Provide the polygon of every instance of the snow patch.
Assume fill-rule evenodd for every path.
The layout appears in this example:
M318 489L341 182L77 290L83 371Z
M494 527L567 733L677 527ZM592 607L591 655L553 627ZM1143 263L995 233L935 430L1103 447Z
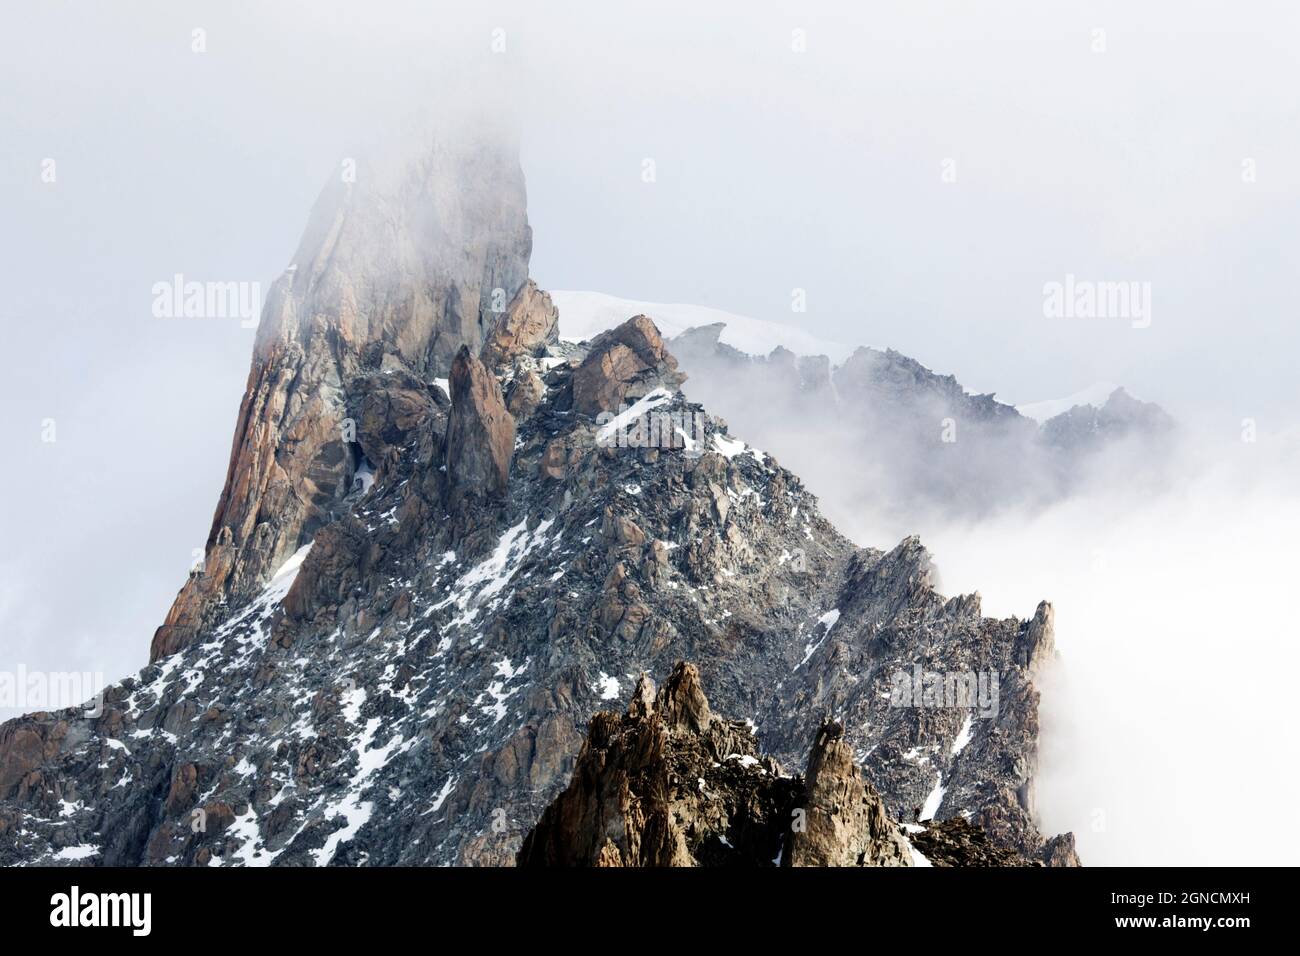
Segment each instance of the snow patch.
M1094 383L1082 390L1064 398L1045 400L1016 406L1016 410L1022 415L1041 423L1080 405L1101 407L1119 386L1109 382L1103 381Z
M939 811L946 789L942 784L942 777L940 776L934 788L926 798L923 805L920 816L920 820L928 820L933 819L935 814Z
M968 713L951 748L950 754L955 757L961 753L969 743L972 737L973 715Z
M650 392L624 411L605 422L598 430L596 438L598 445L607 442L610 438L637 421L648 412L672 399L673 393L659 386Z
M310 542L297 550L274 574L256 603L264 607L277 605L290 590L314 542Z
M713 437L713 446L717 452L730 460L742 454L750 454L761 462L765 457L764 453L747 445L741 440L725 435L715 433Z
M63 848L54 854L53 859L60 861L78 861L97 855L100 851L98 847L87 843Z
M796 671L805 664L823 643L840 617L840 612L837 608L825 613L818 618L818 622L824 626L824 631L818 640L806 643L804 657L795 668Z
M620 683L617 678L608 675L602 671L595 685L593 686L593 690L599 693L600 699L605 700L615 700L619 698L620 694Z

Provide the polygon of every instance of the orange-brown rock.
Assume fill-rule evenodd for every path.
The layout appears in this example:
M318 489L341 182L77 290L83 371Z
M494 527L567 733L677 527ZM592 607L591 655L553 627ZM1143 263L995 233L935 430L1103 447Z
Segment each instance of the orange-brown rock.
M545 810L522 844L516 862L529 866L797 866L842 867L913 866L916 862L912 844L857 766L839 723L824 719L812 744L805 777L787 777L773 760L757 755L757 741L745 723L725 720L713 714L694 666L680 662L658 694L644 675L632 695L626 715L604 712L594 715L568 787ZM936 866L1034 865L1033 861L991 842L986 832L960 818L915 827L917 844L933 848ZM1054 850L1064 860L1072 848L1063 837Z
M790 866L910 866L912 862L906 841L899 831L898 824L888 818L882 800L854 763L852 752L844 738L842 725L828 720L820 728L810 753L807 773L804 827L795 829L791 837L788 856Z
M508 395L507 404L512 415L518 420L529 417L537 409L545 394L545 383L533 370L529 369L519 373L511 384Z
M603 412L615 412L625 400L644 394L657 385L675 386L686 378L677 371L677 362L667 350L657 329L648 317L639 315L598 336L592 341L590 351L572 377L574 409L593 418Z
M385 426L413 427L426 412L425 397L409 387L374 391L374 376L400 372L405 381L426 382L446 373L460 347L478 352L500 317L493 307L499 298L520 303L501 335L518 344L544 333L547 317L545 293L524 293L531 245L522 175L513 149L454 134L429 144L417 162L390 169L381 164L361 167L355 183L333 182L318 200L292 265L270 288L259 327L252 366L238 416L228 470L205 547L202 573L191 574L151 643L151 661L176 652L215 617L222 601L236 607L257 593L277 568L322 526L343 510L339 502L352 491L357 464L355 407L360 403L362 432L369 436L367 452L382 458L386 443L397 438Z
M57 754L68 731L68 724L64 721L48 722L46 714L32 714L30 722L14 720L0 726L0 799L11 795L28 775Z
M776 858L799 790L797 779L782 776L776 763L754 757L756 741L744 723L725 721L711 714L694 666L680 663L657 696L649 679L642 676L627 715L605 712L594 714L568 788L547 808L519 849L518 865L645 867L715 865Z
M514 449L515 423L505 405L498 381L467 348L462 348L453 362L450 381L452 408L447 434L446 462L449 487L453 498L473 493L486 497L498 497L505 494Z
M178 765L174 768L168 793L164 802L164 811L171 816L182 812L192 806L197 789L198 779L197 767L192 763L187 762Z
M481 357L488 367L507 365L517 356L536 355L558 340L558 312L548 293L539 289L534 281L529 279L489 333L483 347Z

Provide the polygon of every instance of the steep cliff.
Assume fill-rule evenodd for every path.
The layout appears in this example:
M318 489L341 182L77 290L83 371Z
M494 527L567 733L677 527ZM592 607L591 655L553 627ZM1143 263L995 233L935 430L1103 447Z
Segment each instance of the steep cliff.
M292 263L270 289L260 323L248 382L238 415L227 476L208 537L203 568L186 583L152 642L151 660L184 648L197 634L260 590L276 567L344 509L359 470L375 468L390 443L366 427L374 405L416 400L408 384L448 376L454 355L464 346L476 353L525 287L531 246L523 178L514 150L497 142L436 138L410 164L360 166L353 182L331 182L317 202Z

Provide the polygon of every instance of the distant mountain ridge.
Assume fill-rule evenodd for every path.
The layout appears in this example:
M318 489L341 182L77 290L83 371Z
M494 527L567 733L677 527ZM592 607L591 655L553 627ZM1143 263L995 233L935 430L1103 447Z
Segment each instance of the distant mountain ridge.
M679 330L669 343L687 378L686 393L728 421L751 442L775 452L805 477L837 516L867 510L884 511L905 527L930 514L945 519L977 519L1004 509L1050 505L1086 487L1093 476L1160 468L1159 448L1172 437L1176 424L1159 406L1134 399L1122 389L1103 382L1066 399L1011 406L988 394L969 393L953 375L941 375L892 348L834 346L779 324L699 307L633 302L598 293L560 293L562 334L566 324L587 334L597 331L624 307L636 307L652 317L667 316L667 328ZM835 454L834 474L826 473L828 448Z
M717 308L698 305L655 303L589 291L550 291L551 296L564 317L560 337L580 342L620 323L629 314L646 314L669 340L682 338L697 343L715 342L719 353L755 360L793 352L796 361L817 364L824 356L835 369L860 350L890 352L886 347L866 345L850 346L816 337L795 326L745 316ZM1081 405L1099 409L1123 386L1101 380L1067 396L1011 406L1021 415L1042 424ZM953 375L944 377L956 383Z

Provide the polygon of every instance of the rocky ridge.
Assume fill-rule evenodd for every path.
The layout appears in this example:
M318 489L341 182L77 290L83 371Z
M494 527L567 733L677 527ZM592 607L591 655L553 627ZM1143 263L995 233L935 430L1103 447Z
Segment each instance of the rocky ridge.
M1005 508L1048 505L1086 487L1093 473L1119 466L1127 473L1152 471L1175 430L1173 419L1157 405L1138 401L1119 388L1102 406L1079 405L1040 424L989 394L969 394L953 375L940 375L893 349L858 348L837 366L826 355L799 355L780 345L766 355L751 355L721 341L723 322L686 329L669 343L690 379L686 394L724 417L760 447L781 449L794 468L812 477L827 445L840 449L842 459L837 480L823 481L824 495L840 514L863 508L887 511L910 523L931 512L952 519L978 518Z

